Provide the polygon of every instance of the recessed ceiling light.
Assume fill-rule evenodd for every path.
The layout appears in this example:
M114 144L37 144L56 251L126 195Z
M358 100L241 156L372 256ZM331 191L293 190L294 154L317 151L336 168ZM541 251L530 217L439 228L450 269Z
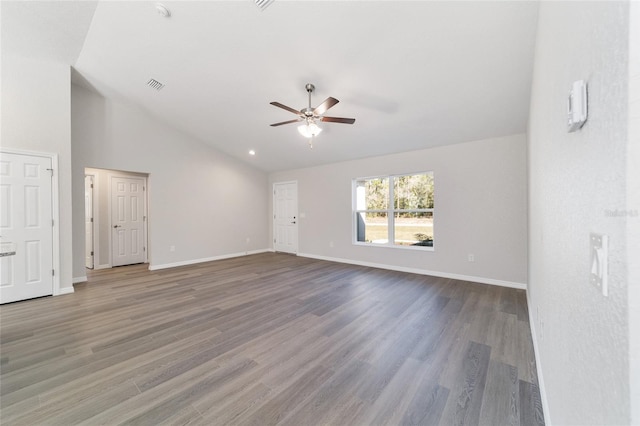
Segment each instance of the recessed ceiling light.
M254 155L256 154L255 150L249 150L249 155L255 156Z
M166 18L169 18L171 15L170 11L164 5L160 3L156 3L155 6L159 14Z

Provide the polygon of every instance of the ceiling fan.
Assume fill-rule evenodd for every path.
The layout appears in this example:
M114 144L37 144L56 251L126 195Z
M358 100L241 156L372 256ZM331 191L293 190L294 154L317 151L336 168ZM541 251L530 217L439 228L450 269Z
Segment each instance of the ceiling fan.
M323 130L317 125L316 121L341 123L346 124L354 124L355 118L328 117L322 115L330 108L337 104L339 101L332 97L327 98L324 102L314 109L311 106L311 94L315 88L314 84L308 83L304 86L308 94L308 107L299 111L275 101L270 104L293 113L299 117L295 119L271 124L272 127L299 122L305 122L297 128L301 134L306 137L312 139ZM310 147L312 147L312 143L310 140Z

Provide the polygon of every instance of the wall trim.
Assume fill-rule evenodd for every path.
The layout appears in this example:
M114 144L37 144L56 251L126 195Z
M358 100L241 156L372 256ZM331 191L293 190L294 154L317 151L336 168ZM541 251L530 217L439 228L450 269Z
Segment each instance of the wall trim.
M88 280L87 276L82 276L80 277L75 277L72 279L72 283L75 284L84 282L88 281Z
M297 253L298 256L316 259L357 265L384 269L410 273L440 277L472 282L526 290L527 287L525 283L520 283L494 279L442 272L392 265L361 261L349 259L329 257L316 255L305 253Z
M53 294L55 295L53 296L58 296L67 294L71 294L74 293L74 289L73 286L68 286L70 287L66 287L60 288L58 292Z
M540 355L534 318L533 317L533 311L528 290L526 293L530 328L534 350L534 354L536 365L536 369L538 381L538 385L540 394L545 424L548 425L552 425L550 417L548 401L544 382Z
M255 254L264 253L269 251L269 249L261 249L255 250L228 254L206 258L196 259L183 261L164 264L152 265L150 264L148 269L151 271L170 268L195 264L238 257L246 256Z

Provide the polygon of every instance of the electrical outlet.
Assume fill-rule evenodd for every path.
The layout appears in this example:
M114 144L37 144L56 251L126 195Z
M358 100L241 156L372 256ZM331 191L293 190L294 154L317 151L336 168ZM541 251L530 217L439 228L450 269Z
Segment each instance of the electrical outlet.
M247 237L246 239L246 243L249 244L250 242L250 237Z
M175 246L173 245L171 245L169 249L171 253L172 252L175 252Z
M332 241L329 242L329 247L332 248L334 247L334 242Z
M475 261L475 257L474 254L468 254L468 260L469 262L473 262Z

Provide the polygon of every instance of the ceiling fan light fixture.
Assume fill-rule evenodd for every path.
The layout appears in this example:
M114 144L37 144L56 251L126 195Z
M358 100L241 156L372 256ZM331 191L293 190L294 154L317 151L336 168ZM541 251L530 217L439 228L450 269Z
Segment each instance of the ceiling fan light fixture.
M283 125L302 122L303 124L298 126L299 133L310 140L309 142L311 149L314 137L319 135L322 130L317 124L316 121L350 124L353 124L356 120L352 118L334 117L328 117L323 115L326 111L336 105L339 101L333 97L329 97L317 107L315 109L311 107L311 95L315 88L313 84L309 83L304 85L309 97L308 107L300 110L295 109L275 101L269 103L272 105L285 110L297 116L297 119L294 119L271 124L272 128Z
M305 124L298 126L298 130L300 134L307 138L311 138L316 136L319 135L322 130L315 122L312 121Z

